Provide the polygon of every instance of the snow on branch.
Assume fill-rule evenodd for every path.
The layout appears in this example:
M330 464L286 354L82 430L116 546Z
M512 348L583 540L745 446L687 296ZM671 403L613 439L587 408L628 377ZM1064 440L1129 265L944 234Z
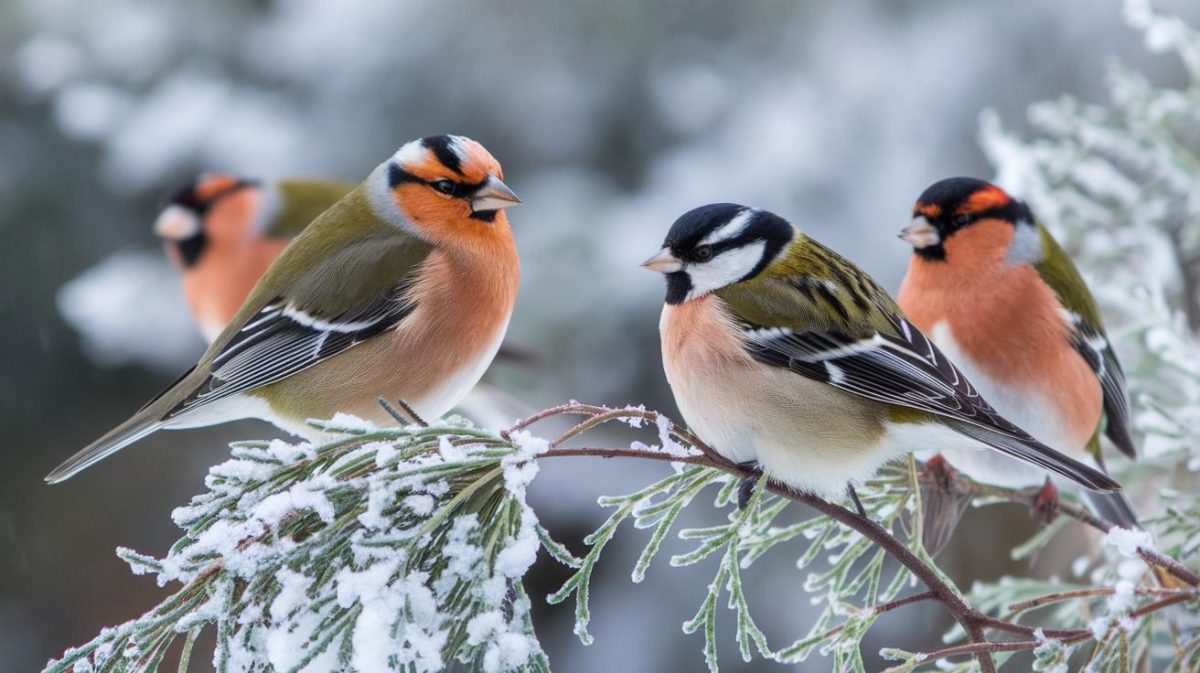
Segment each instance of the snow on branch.
M118 553L137 574L155 574L160 585L179 583L183 587L142 617L106 631L87 645L67 651L48 671L151 671L175 641L182 639L185 661L200 629L213 626L218 638L213 660L217 671L441 671L452 658L483 672L549 670L529 620L529 601L519 582L533 562L539 546L536 517L524 501L524 486L536 474L537 464L521 460L538 452L537 442L507 441L460 423L431 428L380 429L343 416L325 425L338 438L323 446L295 445L280 441L235 443L231 460L213 468L205 481L209 490L172 515L185 534L161 560L122 548Z
M1194 583L1163 594L1129 584L1108 595L1101 588L1051 601L1111 598L1086 626L1059 619L1035 627L989 614L999 603L975 605L945 576L922 546L917 463L890 466L860 491L865 513L800 492L727 461L665 416L639 407L617 409L572 403L544 411L501 433L479 430L461 421L383 429L344 415L321 425L335 438L320 447L276 441L235 443L232 460L211 469L205 493L173 513L185 536L161 559L119 549L133 570L182 587L142 617L104 631L90 643L68 651L47 672L155 671L170 647L180 640L185 671L197 636L207 626L216 630L215 667L218 671L440 671L456 660L483 672L550 670L530 621L530 601L521 584L539 549L575 571L548 601L576 600L576 634L588 644L592 571L624 520L651 532L631 575L639 583L683 512L706 490L726 522L674 532L693 548L670 557L670 566L686 566L715 556L716 573L684 631L703 633L705 659L711 672L719 669L716 635L721 604L731 611L740 655L794 664L816 653L833 658L835 670L864 671L861 641L880 615L919 602L937 602L955 619L969 643L926 654L887 649L902 671L969 654L985 672L994 670L992 654L1023 649L1048 651L1048 637L1061 644L1102 643L1159 610L1198 597ZM551 537L525 502L525 492L543 459L578 456L655 460L673 465L670 475L626 495L599 497L599 504L614 511L585 541L589 549L580 557ZM782 545L797 553L804 586L822 610L807 634L774 649L754 621L741 578L765 552ZM567 446L608 421L655 433L657 444L633 441L626 447ZM540 439L528 430L533 423L564 414L583 419L553 440ZM808 505L819 515L783 525L778 518L793 502ZM1114 546L1139 551L1145 540L1115 533ZM1027 640L999 641L988 633L1017 634ZM737 496L751 486L743 507Z

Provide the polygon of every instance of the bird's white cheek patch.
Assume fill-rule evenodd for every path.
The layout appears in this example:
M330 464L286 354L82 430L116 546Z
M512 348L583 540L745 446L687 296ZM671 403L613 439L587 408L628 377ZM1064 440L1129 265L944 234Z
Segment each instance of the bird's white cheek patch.
M161 237L171 240L182 241L196 235L200 230L200 222L198 216L193 212L179 205L172 205L164 209L155 222L154 229L155 233Z
M1041 236L1037 228L1031 224L1025 221L1016 223L1014 236L1006 253L1006 261L1015 264L1034 264L1041 261L1043 254Z
M760 240L751 244L729 250L717 255L708 262L688 264L685 269L692 282L692 288L688 296L689 300L709 293L739 281L745 276L759 263L764 253L765 243Z
M389 184L388 175L390 162L385 161L377 167L367 178L365 188L366 199L371 210L379 219L407 232L417 234L414 226L400 210L395 200L395 196ZM397 155L398 157L406 148L401 148Z

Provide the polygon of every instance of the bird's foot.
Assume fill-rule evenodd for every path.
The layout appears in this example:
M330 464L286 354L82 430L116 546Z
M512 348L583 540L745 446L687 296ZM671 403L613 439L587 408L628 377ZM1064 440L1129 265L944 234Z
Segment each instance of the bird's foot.
M1059 500L1057 488L1048 477L1040 490L1033 496L1031 504L1031 515L1043 523L1049 525L1059 514Z
M974 495L957 477L957 472L942 455L938 454L923 463L918 477L922 507L921 537L923 546L931 556L936 556L948 543Z
M953 489L953 480L957 472L941 454L937 454L923 463L922 468L924 473L934 485L938 486L948 491Z
M847 485L847 494L855 506L858 514L864 518L868 518L867 512L863 506L859 497L852 483L848 482Z
M753 475L744 477L738 486L737 495L737 504L739 511L745 509L753 495L755 486L762 473L762 470L757 461L748 461L738 464L738 467L748 471Z
M377 401L390 416L403 426L413 424L423 428L429 427L429 425L404 399L397 399L397 403L400 408L395 407L386 399L382 397L376 397Z

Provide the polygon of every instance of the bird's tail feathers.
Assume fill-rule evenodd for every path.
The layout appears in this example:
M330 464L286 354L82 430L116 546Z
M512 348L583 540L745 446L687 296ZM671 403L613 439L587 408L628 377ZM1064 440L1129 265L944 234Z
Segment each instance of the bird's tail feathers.
M161 428L164 424L154 416L140 413L104 435L57 467L44 478L47 483L54 484L62 482L120 450Z
M1067 456L1031 438L1023 439L1009 434L956 419L942 419L949 427L1008 455L1065 477L1092 491L1108 493L1120 491L1121 487L1116 481L1099 470Z
M1094 514L1111 523L1122 528L1134 530L1142 528L1136 513L1128 499L1121 493L1103 493L1089 492L1085 494L1089 508Z

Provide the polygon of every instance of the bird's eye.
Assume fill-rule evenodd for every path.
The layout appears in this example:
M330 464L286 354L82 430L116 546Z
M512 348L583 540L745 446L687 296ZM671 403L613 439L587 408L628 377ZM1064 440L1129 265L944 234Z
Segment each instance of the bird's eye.
M695 249L694 254L697 260L702 261L708 261L713 256L713 252L711 246L704 245Z
M966 215L960 215L954 219L954 223L956 226L961 227L966 226L970 221L970 216Z
M438 180L430 184L437 191L444 194L452 194L455 189L455 182L448 180Z

